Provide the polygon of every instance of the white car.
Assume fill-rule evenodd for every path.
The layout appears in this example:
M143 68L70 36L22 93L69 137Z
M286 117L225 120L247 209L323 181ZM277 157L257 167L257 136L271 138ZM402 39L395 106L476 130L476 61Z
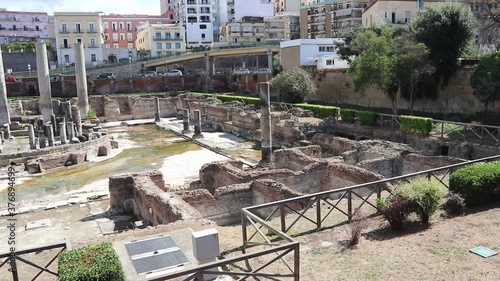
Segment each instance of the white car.
M171 70L167 72L163 75L166 76L183 76L183 73L179 70Z
M249 74L252 72L248 69L247 69L241 68L243 69L239 69L232 72L235 74Z
M141 77L156 77L157 75L158 74L154 71L148 71L144 72L142 75L141 73Z

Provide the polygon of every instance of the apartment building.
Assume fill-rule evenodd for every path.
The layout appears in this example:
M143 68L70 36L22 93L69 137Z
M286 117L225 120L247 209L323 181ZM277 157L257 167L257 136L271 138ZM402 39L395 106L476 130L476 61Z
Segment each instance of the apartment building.
M339 69L344 69L349 67L348 62L341 59L340 55L337 54L339 44L343 43L343 39L331 38L319 38L317 39L301 39L286 41L280 43L281 63L284 71L288 71L294 67L311 67L318 70Z
M106 48L120 48L131 49L136 48L135 44L137 37L137 29L140 25L147 24L174 24L173 16L174 10L169 10L161 16L140 15L130 14L118 14L102 15Z
M396 24L404 24L409 23L414 16L415 16L419 9L423 8L424 1L415 0L385 1L374 0L370 2L366 9L364 11L362 16L363 26L368 27L372 25L377 25L389 23ZM442 2L439 0L429 0L425 1L425 5L432 5Z
M35 41L40 39L45 40L49 40L50 38L49 17L47 13L43 12L31 12L9 11L5 9L0 9L0 44L3 44L12 42Z
M300 28L301 38L307 39L322 38L342 37L343 33L353 28L362 24L362 19L363 11L368 5L368 0L329 0L316 4L312 4L300 7Z
M144 24L139 26L137 35L136 44L138 52L143 58L150 57L167 57L173 55L179 54L186 51L186 44L184 38L185 31L184 27L173 24Z
M299 11L301 4L301 0L275 0L274 5L274 10L275 14L279 13L288 12L292 12L299 13Z
M184 26L186 33L186 45L187 48L203 46L208 47L214 40L214 11L213 6L215 6L215 0L176 0L175 7L175 19L177 24Z
M291 24L297 25L298 21L298 15L282 15L284 16L270 17L243 17L239 22L226 23L221 26L221 32L220 45L228 44L226 45L253 45L271 42L278 42L286 40L290 40L292 35L297 36L297 33L292 33ZM297 30L297 26L294 26L293 30Z
M173 13L175 10L175 0L160 0L160 7L161 15L163 15L169 12L172 16L172 20L174 19L173 14Z
M61 65L72 64L75 60L75 43L79 42L83 43L86 63L91 64L96 64L101 63L107 60L103 53L104 41L103 25L102 22L100 12L54 12L54 25L58 62Z

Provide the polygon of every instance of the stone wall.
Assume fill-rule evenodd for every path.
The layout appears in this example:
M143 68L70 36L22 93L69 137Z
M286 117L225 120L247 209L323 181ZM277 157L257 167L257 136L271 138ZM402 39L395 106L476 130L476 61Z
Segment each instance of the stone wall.
M317 72L313 72L313 78L318 89L315 95L310 98L310 100L336 104L345 104L379 108L392 108L391 102L385 94L372 87L368 88L364 93L358 93L354 92L352 78L348 75L346 70L331 70L333 71ZM453 76L446 87L440 90L436 100L415 100L414 111L439 114L472 114L486 110L484 103L480 102L474 95L469 80L471 73L471 69L461 69ZM399 98L398 105L398 109L408 109L409 107L407 100Z

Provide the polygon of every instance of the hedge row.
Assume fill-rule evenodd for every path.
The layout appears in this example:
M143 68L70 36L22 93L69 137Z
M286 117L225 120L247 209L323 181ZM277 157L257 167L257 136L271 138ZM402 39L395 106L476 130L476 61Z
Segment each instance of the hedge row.
M431 132L432 128L432 119L430 118L412 116L408 116L402 115L401 117L400 115L401 129L404 131L421 133L427 135Z
M314 113L316 117L320 118L333 117L331 116L336 117L338 113L339 108L334 106L329 106L319 105L300 103L302 104L294 104L294 106L300 108L308 110L310 110Z
M110 242L101 242L101 243L90 245L86 247L62 252L59 256L59 281L89 281L93 280L106 281L120 281L125 280L125 277L122 266L117 255Z
M467 205L475 205L500 200L500 161L472 165L458 170L454 172L450 175L449 182L451 192L458 193L462 195Z
M260 98L250 97L241 96L225 95L212 95L216 98L222 101L222 102L235 101L240 101L246 104L259 105L261 104L261 100Z
M376 124L378 116L377 113L368 111L359 111L358 114L359 119L362 125L374 126Z
M355 111L350 109L340 109L340 114L342 121L352 123L354 122L356 116Z

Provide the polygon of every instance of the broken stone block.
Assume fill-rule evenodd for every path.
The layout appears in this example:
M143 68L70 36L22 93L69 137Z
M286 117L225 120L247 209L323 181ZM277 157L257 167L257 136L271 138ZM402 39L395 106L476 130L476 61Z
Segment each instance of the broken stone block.
M100 146L98 149L98 156L107 156L109 154L109 150L108 146Z
M25 169L27 170L29 174L32 174L41 173L42 171L41 165L39 159L30 159L32 160L28 160L25 164Z
M80 142L79 138L75 137L74 136L71 140L71 143L80 143Z
M80 142L84 142L88 141L87 137L86 137L83 135L78 135L77 137Z
M119 144L118 141L114 140L111 140L110 143L112 149L116 149L119 148Z

